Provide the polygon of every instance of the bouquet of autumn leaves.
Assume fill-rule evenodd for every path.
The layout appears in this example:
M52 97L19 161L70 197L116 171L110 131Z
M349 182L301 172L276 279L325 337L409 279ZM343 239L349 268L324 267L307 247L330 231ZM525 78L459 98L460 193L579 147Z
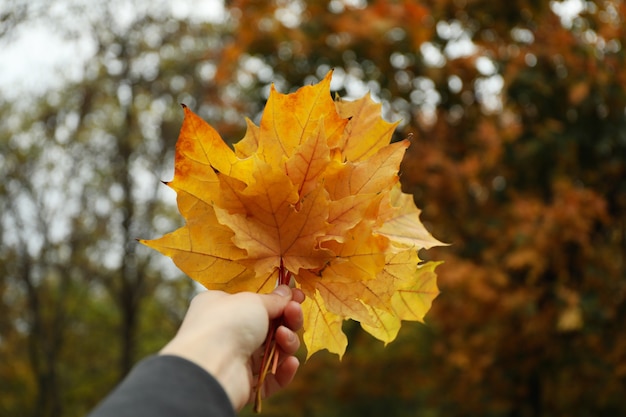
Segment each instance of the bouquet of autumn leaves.
M170 257L182 271L207 288L233 293L242 291L271 292L277 285L290 282L304 292L304 340L308 357L322 348L342 356L348 341L342 330L342 322L347 319L359 321L364 330L386 343L395 339L403 320L422 320L438 292L434 270L438 262L420 263L418 250L442 244L429 234L420 221L412 196L402 193L397 174L409 140L389 143L396 124L387 123L380 116L380 105L373 102L369 96L350 102L331 99L329 73L319 84L301 88L295 93L284 95L272 88L259 127L248 120L246 135L231 149L213 128L185 107L185 117L176 147L174 180L166 184L176 191L179 211L186 220L185 226L158 239L141 242Z

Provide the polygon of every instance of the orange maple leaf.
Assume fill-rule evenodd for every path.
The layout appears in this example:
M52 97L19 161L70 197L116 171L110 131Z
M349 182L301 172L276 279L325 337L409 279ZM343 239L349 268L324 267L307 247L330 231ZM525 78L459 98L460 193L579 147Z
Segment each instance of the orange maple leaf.
M329 73L321 82L285 96L272 88L259 127L248 121L247 135L231 150L216 131L186 107L184 121L176 147L174 180L167 184L176 191L179 210L186 220L185 226L158 239L141 242L172 258L179 268L207 288L235 292L242 291L269 292L281 281L292 280L307 296L303 306L305 317L304 340L309 356L322 348L342 356L348 342L341 329L342 321L349 318L361 322L363 328L386 343L395 339L402 320L422 320L438 292L434 262L421 263L416 251L441 244L423 226L411 196L401 192L398 175L399 164L409 144L408 140L389 143L396 125L380 118L380 107L369 96L350 102L331 99Z

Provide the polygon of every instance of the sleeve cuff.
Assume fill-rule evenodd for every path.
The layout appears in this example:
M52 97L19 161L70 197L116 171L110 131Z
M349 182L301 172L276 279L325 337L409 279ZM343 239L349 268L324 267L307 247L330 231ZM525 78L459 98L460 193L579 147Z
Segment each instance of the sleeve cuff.
M178 416L183 415L191 417L209 416L235 417L235 412L225 391L215 378L199 366L188 360L177 356L169 355L161 355L147 358L138 363L120 385L91 413L88 417L137 417L148 416L155 417Z

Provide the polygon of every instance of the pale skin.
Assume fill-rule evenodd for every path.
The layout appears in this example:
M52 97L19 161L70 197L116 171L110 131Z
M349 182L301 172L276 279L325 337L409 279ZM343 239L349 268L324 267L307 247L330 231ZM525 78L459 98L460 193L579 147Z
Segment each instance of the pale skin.
M294 355L301 344L296 332L303 326L303 314L300 304L305 298L300 290L281 285L270 294L243 293L229 294L219 291L205 291L194 297L178 332L174 338L159 352L163 355L174 355L182 357L195 363L215 377L225 390L235 410L240 410L253 398L263 344L267 336L270 320L282 317L282 325L278 327L275 333L275 339L280 352L278 366L275 373L267 376L263 388L264 396L270 396L291 382L299 366L299 361Z

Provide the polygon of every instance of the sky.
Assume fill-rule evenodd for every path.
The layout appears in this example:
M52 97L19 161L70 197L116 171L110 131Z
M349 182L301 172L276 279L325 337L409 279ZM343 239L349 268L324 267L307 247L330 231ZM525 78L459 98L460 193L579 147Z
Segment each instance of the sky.
M33 27L26 26L15 35L15 39L0 44L0 91L3 96L9 99L15 99L24 94L29 95L40 93L51 87L58 87L63 80L57 73L62 72L71 79L78 79L81 75L82 62L94 52L94 46L87 40L67 41L44 24Z
M72 39L64 38L62 34L55 30L54 25L67 25L69 20L73 30L80 30L81 17L68 19L72 5L87 4L93 0L57 0L51 8L45 12L43 17L39 17L23 23L16 29L0 40L0 96L10 100L18 99L22 96L32 96L41 94L48 89L61 86L65 77L74 80L80 79L84 63L95 51L95 44L87 37L80 37ZM122 26L129 23L137 13L154 12L167 13L176 18L204 21L218 21L224 17L223 0L149 0L136 0L131 2L118 0L116 10L118 21L114 23ZM0 0L0 16L17 3L9 0ZM45 4L50 0L30 0L34 10L41 9L41 4ZM161 7L155 7L156 2Z
M54 29L53 24L66 24L62 20L68 21L66 9L76 4L89 4L90 0L57 0L50 12L41 17L20 25L16 30L0 40L0 97L10 100L39 95L48 89L62 86L65 77L74 80L80 79L85 60L94 53L95 45L86 37L75 39L66 39ZM116 12L119 25L129 24L134 14L157 10L163 13L168 13L177 18L185 18L195 20L218 21L224 17L223 0L136 0L131 2L117 0ZM571 19L579 13L584 6L582 0L551 1L552 8L561 18L564 25L571 24ZM0 2L0 15L20 1L27 1L39 6L49 4L49 0L21 0L15 1L5 0ZM80 19L75 18L70 21L79 31ZM116 0L109 0L115 4Z

